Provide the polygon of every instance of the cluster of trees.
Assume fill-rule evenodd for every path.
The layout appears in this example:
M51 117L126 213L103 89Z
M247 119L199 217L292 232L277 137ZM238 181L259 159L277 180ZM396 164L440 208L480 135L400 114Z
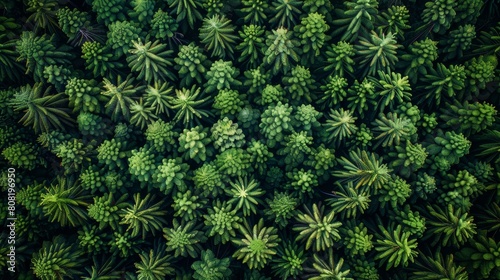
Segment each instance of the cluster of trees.
M6 271L8 246L0 247L0 279L312 279L500 279L500 242L496 235L500 227L500 124L496 107L500 102L498 56L500 52L499 0L358 0L338 1L316 0L97 0L75 1L53 0L1 1L0 23L0 189L7 191L8 166L16 169L16 247L17 273ZM7 221L7 196L2 196L0 220ZM2 230L2 242L8 240Z

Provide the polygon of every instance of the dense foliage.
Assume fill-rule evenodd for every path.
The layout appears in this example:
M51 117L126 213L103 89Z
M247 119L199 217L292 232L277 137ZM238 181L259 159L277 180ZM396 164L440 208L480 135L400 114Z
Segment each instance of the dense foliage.
M472 279L500 279L500 123L497 111L500 105L500 2L496 0L234 0L97 0L75 1L51 0L0 1L0 158L1 220L0 279L359 279L363 280ZM16 244L7 244L7 233L9 168L15 168L16 200ZM9 246L16 246L16 272L7 271Z

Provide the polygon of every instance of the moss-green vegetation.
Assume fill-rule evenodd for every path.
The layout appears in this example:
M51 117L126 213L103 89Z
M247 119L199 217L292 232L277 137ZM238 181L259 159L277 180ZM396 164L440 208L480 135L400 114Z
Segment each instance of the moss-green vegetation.
M496 0L101 0L71 1L55 0L0 0L0 240L0 279L155 279L359 279L363 280L500 279L500 69L500 2ZM9 183L16 183L16 244L7 244L8 231ZM16 245L16 273L8 271L8 252ZM15 168L15 178L10 178L9 168Z

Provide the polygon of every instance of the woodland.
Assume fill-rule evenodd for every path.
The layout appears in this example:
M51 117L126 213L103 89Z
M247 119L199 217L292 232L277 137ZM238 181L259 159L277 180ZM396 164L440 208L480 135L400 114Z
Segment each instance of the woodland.
M130 0L0 0L0 224L0 279L56 279L133 280L187 279L208 280L236 279L451 280L500 279L500 123L497 109L500 105L500 0ZM15 273L8 261L15 246ZM9 226L15 216L15 229Z

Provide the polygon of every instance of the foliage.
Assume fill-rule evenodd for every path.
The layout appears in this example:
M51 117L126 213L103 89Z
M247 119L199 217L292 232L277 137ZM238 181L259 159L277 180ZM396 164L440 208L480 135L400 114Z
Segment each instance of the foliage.
M211 17L204 19L202 27L200 29L200 35L201 43L205 43L205 49L212 50L211 57L220 57L223 59L228 55L231 59L233 56L233 46L238 38L236 35L232 34L235 28L231 23L231 20L227 19L225 16L219 17L219 15L215 15Z
M487 236L482 230L474 241L469 242L468 246L463 248L457 255L457 259L463 262L468 269L473 268L475 273L474 275L480 279L487 279L491 277L497 277L499 272L497 263L498 264L499 260L498 253L500 249L500 244L493 239Z
M127 62L132 71L139 72L137 79L144 79L147 83L164 81L167 78L174 81L177 78L170 72L169 68L173 65L172 60L168 57L174 52L171 50L164 50L168 46L157 41L153 42L149 41L143 44L140 39L136 41L132 41L133 48L129 49L130 55L127 56Z
M370 110L372 106L376 105L376 101L375 86L370 80L365 78L361 83L361 84L356 80L352 86L348 90L347 101L349 102L347 107L352 111L363 117L364 115L364 111Z
M122 21L126 19L126 13L127 5L123 5L119 0L110 0L112 1L104 0L96 0L92 2L92 9L97 15L97 21L104 24L108 26L114 22L118 21L118 20Z
M372 187L375 189L379 189L390 180L390 169L378 159L376 154L361 150L356 151L351 151L349 154L350 160L344 157L337 159L339 164L342 165L345 170L334 171L333 175L340 178L346 178L345 180L356 183L355 188L365 187Z
M200 11L202 6L201 1L197 0L167 0L167 4L171 9L171 14L176 16L176 20L178 23L187 22L191 30L194 26L195 21L203 19ZM187 29L187 25L186 27L185 24L182 24L183 30Z
M15 223L16 275L10 273L9 248L1 249L0 279L300 279L414 280L419 279L500 279L498 237L500 216L500 126L497 105L500 101L499 70L500 37L498 0L355 0L339 1L317 0L164 0L102 1L0 0L0 141L0 188L7 193L0 201L0 218L16 217ZM8 242L9 228L1 234Z
M488 161L495 159L495 163L500 161L500 152L499 154L500 148L498 144L498 140L500 140L500 131L496 130L488 130L483 134L479 136L481 141L482 139L483 143L478 147L479 151L478 156L488 156Z
M82 188L86 190L90 190L93 194L97 191L105 192L105 187L102 175L100 171L101 170L98 170L96 166L91 165L87 169L83 170L79 177L81 184Z
M43 83L36 83L32 86L28 85L21 87L10 102L10 104L15 111L22 111L25 113L20 120L25 126L32 125L34 132L48 132L52 128L56 128L64 130L66 126L72 126L74 121L69 114L70 111L66 104L68 100L63 93L54 94L50 94L51 88L49 87L43 90Z
M18 142L6 148L1 153L3 157L8 161L10 165L20 168L28 170L33 170L40 161L36 159L39 153L38 149L27 143Z
M475 102L471 104L466 101L462 104L455 100L454 104L447 104L448 109L444 109L441 118L445 121L448 126L453 127L460 126L459 130L468 134L476 134L476 133L489 127L493 124L497 111L492 104Z
M425 91L425 99L420 99L418 103L422 103L425 100L431 104L439 105L442 99L449 98L455 96L460 90L464 89L466 75L464 66L460 65L450 65L449 69L443 63L438 63L436 67L428 69L429 73L424 76L422 80L425 84L419 87Z
M248 177L241 178L240 176L236 182L230 182L231 188L226 190L226 192L231 199L227 202L236 204L235 210L239 210L242 209L244 216L248 216L252 213L255 214L257 213L256 208L257 205L262 204L262 200L258 197L263 195L265 193L259 186L258 182L251 177L249 182Z
M236 49L242 51L241 55L238 59L238 62L247 62L249 67L255 67L260 64L261 61L264 54L264 30L261 26L252 24L243 26L243 31L239 31L240 38L242 42L236 46ZM263 6L257 6L254 8L258 9Z
M119 57L123 55L128 53L131 48L133 44L133 41L139 39L140 29L133 24L132 22L128 21L117 21L109 24L109 30L107 36L107 40L106 44L112 48L116 56Z
M473 221L474 217L470 216L460 208L455 208L450 204L446 208L439 206L427 206L428 215L426 217L427 230L424 235L424 240L429 239L433 239L431 244L433 246L440 243L444 246L458 246L465 243L465 242L473 237L476 233L476 226Z
M267 65L272 66L272 73L275 75L280 72L285 74L289 72L292 66L291 64L291 60L298 62L299 60L299 54L293 49L300 45L300 42L293 39L293 32L286 29L282 27L272 31L274 33L268 35L266 41L267 48L265 52L264 63Z
M337 77L342 78L346 73L352 75L354 71L353 64L354 66L354 61L352 57L355 55L354 46L347 42L343 41L339 41L337 44L333 44L327 47L325 53L327 59L325 61L326 65L322 68L326 71L330 72Z
M190 267L195 271L192 278L200 280L210 279L214 280L221 279L226 279L230 276L232 272L229 268L230 260L229 258L218 259L210 249L201 252L201 260L194 262Z
M355 134L353 138L350 142L350 145L363 147L364 148L371 146L372 143L370 142L373 138L373 135L370 129L364 123L360 125L359 129Z
M133 252L138 254L139 250L137 245L140 243L136 240L132 240L130 233L122 233L119 231L115 231L112 238L109 242L110 248L113 253L113 255L118 256L125 258L131 256Z
M252 228L245 218L243 226L238 227L243 238L235 238L231 240L238 248L232 256L239 260L242 259L242 263L246 263L250 269L257 268L263 268L267 263L277 252L275 248L280 240L277 234L276 228L272 227L264 227L264 219L260 219L257 224L254 224Z
M424 23L430 25L430 30L436 33L441 34L445 33L447 29L449 29L456 14L456 9L459 3L455 1L439 0L433 0L425 3L425 8L422 14L422 19Z
M343 269L344 262L343 258L336 260L332 250L331 249L327 251L327 257L322 257L316 254L313 255L313 268L305 268L309 271L313 273L308 279L318 280L325 279L334 279L349 280L353 280L353 278L348 277L350 270L348 269Z
M414 144L408 140L402 145L395 146L395 151L389 153L389 157L390 156L396 159L391 162L391 166L396 170L404 177L408 177L415 171L422 167L425 163L428 156L426 149L420 144Z
M459 29L454 30L449 33L449 38L441 41L440 44L447 46L442 50L446 54L445 59L452 59L456 57L459 58L463 57L465 52L470 48L472 41L476 36L475 27L469 24L457 27Z
M122 149L126 149L124 143L113 138L114 139L108 140L104 140L101 144L97 149L98 155L97 153L97 158L100 163L106 166L111 169L114 169L115 167L122 168L126 168L125 162L125 158L128 154Z
M242 218L237 215L237 209L232 209L232 204L224 202L222 204L219 199L213 203L212 207L207 209L207 214L203 215L204 219L205 229L207 229L208 236L214 236L214 240L215 244L221 243L224 244L236 236L236 230L241 226L241 222Z
M261 116L261 122L259 125L261 132L267 139L267 145L272 148L279 142L283 141L284 137L284 133L291 131L293 128L291 124L291 113L293 109L287 103L283 104L279 102L275 105L269 105L266 110L264 110Z
M58 4L56 0L27 0L27 6L26 11L33 13L25 20L28 22L33 22L34 28L37 32L40 29L44 29L49 32L53 33L57 30L58 26L56 19L56 15L58 8Z
M363 190L359 190L353 187L352 182L349 182L346 186L342 185L339 185L339 189L335 190L332 198L329 198L325 201L331 206L332 210L339 214L343 218L348 218L355 217L367 210L371 202L370 195L367 191Z
M130 174L140 182L148 182L153 181L153 174L155 174L157 169L157 165L158 158L153 152L151 148L145 146L137 150L132 150L131 155L128 159L128 170Z
M274 219L274 221L278 226L282 228L286 226L291 218L296 215L297 211L295 210L298 205L298 199L286 193L280 192L275 192L272 200L270 199L266 199L267 204L269 205L269 209L266 209L265 213L270 219Z
M120 218L119 214L125 207L129 207L130 205L126 200L128 195L126 194L122 195L119 199L115 200L113 194L109 193L105 193L104 195L99 197L97 196L94 197L94 203L88 206L88 216L90 217L99 223L99 229L103 229L105 227L109 225L113 230L117 230L119 226L119 222Z
M306 240L305 246L306 250L313 246L313 251L324 251L333 246L335 242L340 240L339 230L338 229L343 223L335 221L334 222L335 212L331 211L326 214L323 206L315 204L313 204L311 209L307 207L304 207L306 213L299 213L296 219L298 223L292 229L299 232L299 233L295 241Z
M257 141L253 139L248 145L247 152L249 154L251 163L253 164L253 168L259 172L260 174L264 174L267 166L267 162L273 157L273 153L270 152L268 147L261 141L259 140Z
M301 40L300 43L303 47L303 53L304 57L309 57L311 62L314 62L315 58L320 55L320 50L324 44L329 38L325 33L328 31L329 27L324 19L324 15L315 12L309 14L301 19L301 24L296 26L294 30L298 33ZM302 58L302 63L307 62L307 59Z
M381 13L377 16L377 29L386 33L392 33L399 37L399 38L404 39L405 30L411 28L409 24L410 12L406 6L398 5L399 6L391 6L385 11Z
M80 171L87 163L91 161L91 152L93 148L91 145L85 145L81 139L72 138L74 139L62 142L55 148L54 152L57 157L61 158L61 165L65 170L65 174L68 174Z
M221 153L216 156L215 163L220 173L223 175L231 177L238 176L242 176L246 175L251 172L251 168L250 155L240 148L230 148Z
M81 274L79 271L83 262L82 261L83 252L75 248L75 244L71 244L60 235L53 237L52 241L47 241L42 244L42 248L38 252L34 253L31 262L34 274L41 279L61 279L64 277L70 277Z
M403 232L400 224L394 230L393 226L389 227L388 229L381 225L379 227L381 233L376 235L376 240L374 243L374 249L378 252L374 259L380 259L380 265L386 263L386 268L396 267L401 266L406 267L411 262L413 262L418 253L416 250L417 246L417 239L410 239L410 232Z
M310 69L306 68L299 65L294 67L291 71L290 75L285 75L283 78L283 84L285 85L285 89L290 95L292 100L292 104L297 103L299 100L304 99L310 102L312 101L311 92L313 90L316 88L311 78Z
M278 0L272 2L273 9L271 9L274 13L270 21L274 26L283 27L288 29L297 23L297 18L301 12L299 5L301 5L301 2L297 0Z
M342 100L346 97L347 93L346 88L348 84L346 79L340 76L336 75L334 76L330 75L327 79L326 83L320 87L323 92L324 90L324 95L319 99L318 103L322 103L322 108L329 107L337 107Z
M394 34L390 32L387 34L379 34L372 32L369 37L361 37L357 45L355 45L356 55L360 57L358 60L364 69L364 75L373 75L379 71L390 72L398 60L396 54L396 50L401 47L394 38Z
M167 12L164 12L160 7L154 14L150 24L151 29L151 33L156 39L160 40L166 38L171 38L175 36L177 30L179 25L174 18L170 16Z
M172 99L170 104L168 108L176 110L176 114L173 119L176 123L182 119L184 124L189 126L193 126L193 120L199 125L199 119L206 117L211 116L210 112L204 109L202 109L210 99L210 95L201 99L200 92L201 89L194 85L189 89L183 88L180 90L175 89L176 96Z
M217 110L218 113L222 116L228 116L232 118L237 112L241 111L243 106L245 105L243 101L245 95L240 93L235 90L225 89L221 89L215 97L214 103L213 103L212 107Z
M355 134L358 128L354 124L357 118L352 116L352 113L348 110L344 110L342 107L338 110L333 110L332 108L329 114L329 118L323 126L328 134L327 138L329 142L333 142L337 145L344 142Z
M278 150L278 155L285 155L284 162L288 169L295 167L302 163L305 159L307 155L311 153L311 146L313 142L313 138L307 135L307 131L301 131L299 132L293 132L290 136L285 136L284 143L284 148Z
M361 223L357 225L353 223L348 223L348 227L344 230L342 232L345 237L343 239L343 244L344 242L346 252L350 255L363 255L373 248L372 239L374 235L368 234L368 229Z
M429 69L433 69L433 62L438 58L438 53L437 42L430 39L429 37L424 40L418 41L413 42L409 47L409 53L401 55L401 65L404 65L405 69L404 74L410 76L412 82L415 83L420 75L427 75Z
M151 145L155 150L161 153L167 151L171 152L176 143L176 139L178 139L179 134L173 130L174 125L170 122L165 122L162 120L158 120L149 124L145 132L146 139Z
M173 159L163 159L161 163L157 167L157 169L153 177L156 180L157 186L161 192L167 195L171 192L176 193L177 191L182 192L186 191L185 178L189 167L186 163L182 163L181 158L177 158Z
M288 243L284 245L277 248L277 255L278 259L273 260L272 267L274 275L283 279L287 279L290 277L296 277L302 274L303 268L302 266L306 259L303 248L291 243Z
M204 163L202 166L195 170L192 179L197 190L199 192L204 196L209 197L209 196L216 197L219 193L223 193L222 186L223 188L222 176L216 168L215 164L211 163Z
M184 152L184 159L192 159L198 162L206 160L207 156L211 156L212 152L211 150L206 148L206 145L212 141L208 136L208 128L204 128L201 126L196 126L189 130L185 128L178 138L179 144L178 152Z
M134 77L128 76L124 81L121 76L118 76L114 85L109 79L104 78L104 91L101 91L101 94L105 96L108 102L105 105L105 110L106 114L110 115L112 120L116 121L122 118L126 120L130 120L130 106L136 98L135 94L144 87L134 87Z
M143 99L142 97L138 99L140 100L139 101L135 100L131 102L129 109L130 109L131 117L129 122L133 125L138 127L142 130L150 124L157 119L157 117L153 112L153 108L149 107L146 107L143 103Z
M161 210L163 201L154 202L155 197L148 194L143 198L138 193L134 195L134 205L130 205L126 208L122 208L119 214L122 218L121 224L129 225L126 231L131 230L131 237L135 237L141 233L144 239L146 236L147 232L156 232L161 230L166 221L162 216L166 215L166 210Z
M15 50L17 43L15 40L6 40L6 34L0 34L0 81L4 82L7 78L13 81L20 81L22 75L25 71L24 66L18 62L18 52Z
M402 205L411 194L411 187L404 179L400 178L396 175L392 175L388 182L382 185L382 188L378 190L378 197L381 207L385 207L387 202L389 204L395 209L398 205Z
M343 41L353 42L357 39L359 35L367 36L374 27L373 23L377 14L378 2L377 0L352 0L344 2L346 10L337 9L335 12L339 18L333 21L333 24L338 26L333 33L333 35L338 35L342 34L340 40Z
M189 256L193 258L197 257L202 248L200 243L203 243L206 239L202 231L198 230L193 221L185 223L183 222L179 223L177 219L173 219L172 223L172 227L163 228L164 237L167 241L167 246L166 251L168 252L173 251L174 257L181 256L185 257Z
M241 85L242 83L236 79L240 72L235 66L234 68L232 61L225 61L221 59L221 60L216 61L210 66L210 70L207 72L206 77L208 81L205 85L205 91L209 93L216 91L220 91L224 89L229 89L237 87Z
M85 252L94 253L94 254L99 253L104 250L108 248L104 242L103 237L98 233L101 233L97 225L91 226L84 226L82 231L78 231L79 247L85 250Z
M153 16L153 10L155 5L155 1L151 0L135 0L130 3L133 9L134 10L129 10L129 16L134 19L141 24L144 25L150 22Z
M202 49L196 46L194 42L190 43L191 44L181 46L178 53L176 58L174 60L176 64L174 69L178 70L179 77L181 77L180 86L183 87L191 86L193 84L193 80L195 80L199 83L201 83L206 70L207 57L202 53Z
M133 264L137 270L137 279L148 279L155 280L164 279L168 275L173 275L175 272L171 265L172 257L166 254L166 249L164 244L162 244L155 247L154 251L153 249L149 250L149 254L147 251L142 251L139 255L141 261Z
M75 78L72 78L67 81L65 89L65 93L69 98L69 104L73 109L74 112L87 112L100 113L102 105L99 103L103 100L102 96L99 96L100 90L98 86L97 80L87 80Z
M410 140L412 136L416 131L416 129L410 120L404 117L398 117L398 113L388 113L388 115L382 114L372 123L375 127L371 130L376 134L375 140L379 140L376 144L376 146L382 144L383 147L392 146L394 145L399 146L402 140Z
M318 129L321 125L318 120L323 114L319 112L311 105L307 105L303 104L296 108L296 114L294 118L294 126L297 130L301 130L305 131L309 134L311 134L313 129Z
M465 280L469 279L464 267L455 265L453 254L447 255L443 257L443 254L440 252L436 252L429 257L423 254L419 254L419 256L415 262L414 266L410 268L413 270L412 275L409 279L415 280L418 279L431 279L442 278L444 277L450 279Z
M112 52L111 48L107 46L103 46L100 42L94 41L87 41L81 46L82 52L82 58L85 60L86 68L87 69L92 71L94 77L103 76L101 77L106 77L115 75L115 71L123 66L123 63L117 60L117 56Z
M319 184L317 176L311 170L307 170L295 168L286 174L289 180L289 184L287 185L287 189L291 190L293 195L297 197L301 200L305 200L306 195L311 198L314 190Z
M473 58L465 63L467 78L466 82L466 86L469 91L474 94L473 96L478 94L480 90L485 89L487 84L494 80L495 74L495 69L498 64L496 57L493 57L494 62L487 58L482 56L478 58Z
M391 72L386 74L382 71L378 71L379 79L378 81L375 81L376 93L380 96L379 107L379 111L381 112L388 106L392 109L397 106L394 105L403 103L411 100L411 90L410 83L408 80L408 76L402 77L400 73Z
M244 18L245 22L246 23L250 22L252 25L255 24L262 24L267 18L266 12L269 10L269 5L266 1L258 0L243 0L242 3L244 7L239 10L244 14L245 14Z
M434 156L437 160L441 159L445 160L451 164L456 164L462 156L468 154L470 149L471 143L462 133L458 134L452 131L446 131L444 134L441 130L434 139L430 143L426 148L426 149L430 155Z
M84 28L90 24L90 17L87 12L79 11L78 9L74 9L70 10L68 7L64 7L64 8L57 10L56 14L57 16L59 25L62 31L68 36L69 40L74 40L78 33L80 29Z
M84 207L89 205L89 200L91 196L85 193L78 183L65 178L58 177L56 183L45 189L45 192L41 194L40 206L41 206L46 216L49 216L51 222L55 221L59 222L61 226L70 225L74 227L78 225L84 224L85 220L87 220L87 214Z

